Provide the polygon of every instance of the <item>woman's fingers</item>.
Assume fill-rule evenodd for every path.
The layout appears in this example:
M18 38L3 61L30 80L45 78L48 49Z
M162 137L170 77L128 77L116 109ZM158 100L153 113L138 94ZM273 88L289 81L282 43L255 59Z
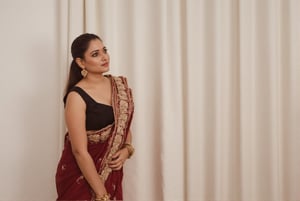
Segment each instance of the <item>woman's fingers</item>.
M112 159L113 158L114 159L115 158L119 158L120 157L120 153L122 152L118 151L113 155Z
M114 170L118 170L122 168L123 164L123 162L122 161L112 164L110 164L110 168L112 168Z
M118 151L113 155L111 162L110 160L109 164L110 168L112 168L114 170L118 170L122 168L124 163L127 158L126 156L127 152L126 151L128 150L122 149Z

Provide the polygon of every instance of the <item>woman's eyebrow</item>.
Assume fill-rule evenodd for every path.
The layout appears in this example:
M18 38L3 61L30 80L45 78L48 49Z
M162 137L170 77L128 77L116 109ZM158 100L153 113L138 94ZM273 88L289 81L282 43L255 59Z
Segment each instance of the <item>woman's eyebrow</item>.
M93 50L89 53L92 54L100 51L98 50L100 49L95 49L97 50Z

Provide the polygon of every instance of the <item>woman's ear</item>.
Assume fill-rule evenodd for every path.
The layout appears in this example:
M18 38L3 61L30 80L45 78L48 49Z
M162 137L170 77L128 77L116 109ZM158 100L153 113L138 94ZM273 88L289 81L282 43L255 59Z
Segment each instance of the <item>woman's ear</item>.
M75 61L80 68L84 69L85 68L83 59L80 58L76 58Z

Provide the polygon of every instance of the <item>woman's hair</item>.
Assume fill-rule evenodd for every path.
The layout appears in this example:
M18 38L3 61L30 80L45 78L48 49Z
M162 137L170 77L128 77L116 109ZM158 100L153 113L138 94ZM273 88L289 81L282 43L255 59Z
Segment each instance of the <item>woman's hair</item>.
M73 59L70 68L68 80L66 86L64 100L64 102L66 98L71 89L84 77L81 74L81 70L82 70L76 62L75 59L78 58L84 59L84 54L87 50L89 46L90 41L93 40L97 39L101 41L102 41L100 37L94 34L86 33L84 33L76 38L73 42L71 46L71 52Z

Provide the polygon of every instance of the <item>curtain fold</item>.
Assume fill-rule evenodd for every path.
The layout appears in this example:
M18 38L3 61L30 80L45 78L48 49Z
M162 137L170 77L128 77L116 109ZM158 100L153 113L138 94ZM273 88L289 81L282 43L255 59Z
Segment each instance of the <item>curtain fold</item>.
M300 61L298 53L300 49L300 14L297 9L300 5L298 0L255 0L251 1L227 0L155 0L151 1L129 0L120 1L116 0L67 0L60 4L62 22L66 24L61 30L61 40L68 40L69 44L61 45L61 52L66 55L71 41L82 32L92 32L100 35L106 44L111 55L111 73L125 75L133 89L136 109L133 125L133 142L136 148L136 155L125 165L124 196L126 200L146 200L229 201L293 201L299 200L300 194L296 189L300 184L300 159L297 155L300 145L300 89Z

